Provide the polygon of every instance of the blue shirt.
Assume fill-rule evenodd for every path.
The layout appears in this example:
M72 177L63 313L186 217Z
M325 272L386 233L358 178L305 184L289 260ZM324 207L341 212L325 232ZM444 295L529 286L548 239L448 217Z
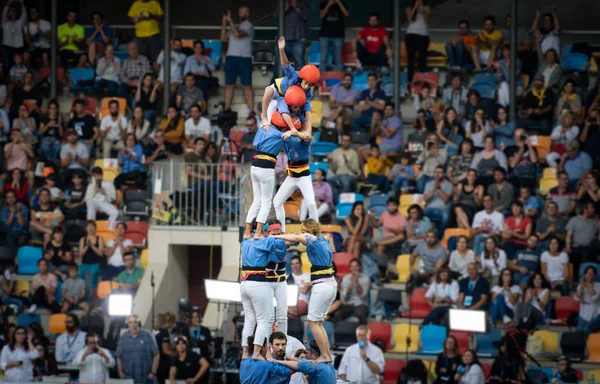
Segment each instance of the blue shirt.
M494 136L496 143L496 148L505 148L515 146L514 136L513 133L516 128L516 124L514 121L510 121L503 125L498 126L494 128L491 128L489 134Z
M282 114L287 114L293 117L298 117L303 124L304 124L306 119L305 110L305 106L299 108L296 112L292 112L289 110L289 106L285 103L284 97L280 97L276 99L277 103L277 110Z
M152 367L153 357L159 353L155 338L151 333L141 328L136 338L131 335L130 331L125 332L121 337L117 345L116 356L122 359L123 368L126 378L134 379L134 383L146 383L148 374L152 371Z
M253 145L256 151L270 154L274 157L277 157L284 143L282 137L283 133L273 126L270 126L267 131L262 127L257 130L253 143Z
M385 92L378 88L375 92L371 93L370 89L367 89L362 91L360 96L360 100L364 100L375 101L376 99L385 100L386 100L386 97ZM372 117L372 114L376 111L380 111L374 108L370 108L362 112L362 116L365 116Z
M191 73L195 74L199 72L212 73L216 67L211 63L206 64L203 60L199 65L194 55L187 57L185 64L183 72L184 74Z
M301 86L301 80L298 75L298 74L292 65L288 63L287 67L282 65L284 73L284 77L281 82L281 90L284 95L288 88L293 85ZM306 99L305 110L307 111L311 111L310 102L313 95L311 87L309 89L305 91L306 95Z
M30 217L29 208L25 204L21 204L21 212L23 219L23 225L20 225L18 221L17 215L15 215L11 224L10 228L15 232L27 232L29 227L29 223ZM8 206L3 206L0 210L0 220L3 226L8 219L11 213Z
M527 201L526 200L523 204L526 212L530 210L539 209L539 205L537 200L535 197L531 196L530 196Z
M123 153L119 152L118 157L119 161L123 160L120 170L121 173L127 173L135 171L146 172L146 166L141 162L144 155L143 147L138 143L131 151L135 156L135 160L133 160L127 155Z
M96 29L95 25L94 27L86 27L84 36L85 38L86 39L92 36ZM105 48L107 45L102 38L102 36L99 32L94 39L95 40L92 41L101 43ZM110 39L112 36L112 32L110 28L108 27L103 27L102 29L105 35Z
M531 273L535 272L539 269L540 263L540 254L537 250L531 251L524 249L525 250L520 250L516 253L515 258L517 266L524 267Z
M284 148L286 152L289 161L295 161L295 162L304 160L308 161L310 158L310 150L311 142L302 140L297 137L293 136L284 142Z
M579 180L582 176L585 171L592 168L592 161L590 157L587 153L583 152L579 152L577 156L573 159L569 158L565 161L564 165L564 169L568 175L569 180Z
M309 259L312 265L317 266L332 266L332 252L331 245L330 241L326 239L322 236L317 237L317 240L313 242L313 241L309 235L306 236L307 240L306 251Z
M332 363L320 363L315 367L310 361L304 360L298 361L298 372L308 375L307 379L309 384L334 384L337 382L337 378L335 370Z
M256 240L253 238L247 239L242 241L242 266L247 267L265 267L270 261L277 263L283 262L285 260L287 248L286 248L284 239L278 239L270 237L266 237L261 239Z
M250 358L241 361L240 370L240 380L241 384L269 384L271 379L271 378L287 376L289 380L291 372L290 369L279 364L273 363L263 360L255 360Z

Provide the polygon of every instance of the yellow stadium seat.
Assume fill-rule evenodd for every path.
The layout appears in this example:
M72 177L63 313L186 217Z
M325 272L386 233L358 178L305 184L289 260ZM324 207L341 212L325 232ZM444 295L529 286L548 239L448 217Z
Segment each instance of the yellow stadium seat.
M593 381L592 380L592 379L595 381L599 379L600 379L600 370L596 369L598 370L591 370L586 372L584 376L584 382L588 383Z
M126 114L127 104L127 103L126 99L118 97L106 97L101 100L99 115L100 120L109 114L109 103L113 100L117 100L119 104L119 114L123 116Z
M25 297L29 297L31 293L30 288L30 282L26 280L18 280L17 279L15 289L14 287L15 292L18 296Z
M300 257L302 264L302 272L305 273L310 273L310 270L312 265L309 260L308 257L307 253L303 252Z
M148 249L143 249L140 258L140 262L141 266L145 269L148 267L149 259L149 253Z
M342 226L340 225L330 224L328 225L322 225L322 232L329 233L339 233L341 236L342 232Z
M395 324L393 330L393 340L395 344L393 349L389 352L396 353L404 353L407 351L406 338L407 334L409 335L412 341L410 347L408 348L408 352L416 352L419 348L417 340L419 340L420 335L418 325L411 325L409 328L409 324Z
M311 110L312 128L318 129L321 125L323 110L323 102L318 100L311 100Z
M541 330L534 332L534 336L538 336L542 338L542 347L544 352L553 352L560 353L560 347L559 334L556 332Z
M443 240L442 238L441 243L443 247L447 248L449 239L452 237L465 236L470 239L470 230L466 229L453 228L449 228L445 230Z
M301 224L286 224L285 227L285 232L289 234L293 233L297 234L301 234L302 233L301 228Z
M424 199L422 194L407 194L405 195L401 195L400 200L400 205L399 210L404 216L408 216L408 209L411 205L416 204L420 205L423 208L425 204Z
M99 299L105 299L110 295L112 291L118 289L119 285L117 282L109 281L102 281L98 284L97 291L97 295Z
M523 89L526 90L527 90L529 85L530 79L529 75L525 74L522 74L521 77L523 85Z
M445 67L447 63L447 60L445 47L445 43L430 43L427 51L430 52L432 51L437 53L437 55L427 55L426 63L428 67Z
M546 179L557 178L557 169L554 167L548 167L543 169L542 179Z
M558 186L558 180L555 178L544 178L540 180L539 189L539 194L544 196L548 194L551 189Z
M98 236L102 237L106 245L108 242L116 237L116 233L115 230L109 229L109 222L104 220L99 220L101 221L96 221L97 228L96 232Z
M398 279L393 282L396 283L403 284L407 282L411 272L410 263L410 255L398 255L396 262L396 266L398 275Z
M114 180L120 172L120 168L119 166L118 159L97 159L93 165L101 168L103 172L103 180L113 182Z
M551 145L551 138L548 136L543 136L538 135L538 136L530 136L531 143L535 148L537 152L538 160L544 163L546 157L550 151Z
M600 333L593 333L589 335L587 342L587 346L589 354L586 363L600 363ZM599 378L600 380L600 376L596 376Z
M299 219L300 207L301 202L290 200L289 200L284 203L284 207L286 218L289 219L297 221Z
M182 42L182 47L185 48L189 48L193 49L194 45L194 40L190 39L183 39Z
M50 333L51 335L55 335L60 334L66 332L66 325L65 323L67 316L66 314L52 314L49 319L49 327Z

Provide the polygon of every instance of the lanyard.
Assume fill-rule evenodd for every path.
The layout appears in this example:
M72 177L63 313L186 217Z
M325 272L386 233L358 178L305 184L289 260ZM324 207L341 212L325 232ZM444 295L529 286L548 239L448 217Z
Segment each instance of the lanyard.
M190 331L193 339L196 341L200 339L201 334L201 330L199 326L197 330L195 330L191 329Z
M476 283L472 283L470 279L468 282L468 291L470 295L473 291L477 283L479 278L474 282Z
M69 341L69 335L68 333L66 337L67 341L67 345L68 349L72 349L71 348L74 344L79 334L79 331L77 331L77 332L73 338L72 341Z

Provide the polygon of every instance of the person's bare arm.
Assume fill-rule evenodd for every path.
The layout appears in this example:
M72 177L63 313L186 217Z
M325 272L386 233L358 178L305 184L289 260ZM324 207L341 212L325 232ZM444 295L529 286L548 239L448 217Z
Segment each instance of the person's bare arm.
M552 8L552 15L554 23L554 26L557 31L560 31L561 29L560 22L557 15L557 7L556 3L553 3Z
M278 46L280 61L282 67L286 67L289 65L289 61L285 52L285 48L286 44L285 39L284 37L280 37L278 41Z

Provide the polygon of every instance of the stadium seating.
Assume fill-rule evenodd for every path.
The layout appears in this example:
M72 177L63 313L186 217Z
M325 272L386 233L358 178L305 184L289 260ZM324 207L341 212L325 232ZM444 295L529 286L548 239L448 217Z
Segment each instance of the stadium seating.
M335 345L334 342L334 337L333 324L329 321L324 321L322 324L327 334L330 346L331 345ZM314 338L312 332L308 326L306 328L306 336L308 341L312 340Z
M579 312L580 303L572 297L568 296L563 296L558 298L554 302L554 310L556 314L557 319L561 321L561 325L567 325L567 321L571 315L571 314Z
M476 334L475 338L476 342L477 350L477 355L480 357L496 357L498 354L498 348L493 344L501 340L502 334L500 330L496 329L491 329L488 333L484 334Z
M426 290L419 288L420 289L415 289L409 297L409 301L410 315L413 318L422 319L426 317L431 311L430 305L426 302L425 298Z
M527 369L527 375L533 382L538 383L548 383L553 376L553 372L552 368L546 367L532 367Z
M424 198L422 194L404 194L400 196L399 206L399 210L404 216L408 216L408 209L411 205L416 204L420 205L421 207L425 206Z
M312 64L318 66L320 65L320 42L318 41L311 41L308 52L307 53L308 60L308 64ZM324 71L324 69L322 68L318 68L322 71Z
M116 233L114 229L109 229L109 222L104 220L97 220L96 223L97 226L96 233L99 236L103 239L105 244L109 243L108 242L116 237Z
M126 216L141 217L148 217L150 213L150 201L152 197L149 191L143 190L134 190L128 191L125 195L125 204L123 212Z
M477 83L489 84L495 88L497 85L498 80L495 73L485 72L479 72L474 74L473 79L473 85Z
M51 335L57 335L66 332L66 325L65 323L67 316L66 314L52 314L49 319L49 330Z
M141 251L140 262L141 266L145 269L148 267L149 259L149 253L148 249L145 249Z
M41 323L41 316L38 314L24 313L20 313L17 318L17 326L27 328L30 324L35 323Z
M568 72L574 71L581 72L587 72L589 63L589 59L588 56L582 53L570 53L564 55L562 59L562 65L563 71Z
M339 202L336 206L336 218L339 222L343 222L346 216L350 215L353 206L355 202L360 201L364 201L364 196L360 194L350 193L342 193L339 198Z
M334 331L335 347L343 349L348 347L351 345L356 343L356 330L359 324L353 321L340 321L335 324Z
M431 87L431 92L429 93L433 95L437 94L438 85L439 79L439 74L432 72L418 72L413 75L413 80L411 86L411 92L412 96L418 95L423 85L426 83Z
M426 325L422 327L420 335L420 339L422 347L418 352L418 354L427 355L436 355L443 351L444 343L447 333L446 327L435 325Z
M329 167L328 163L320 162L311 162L309 164L311 175L312 176L314 176L314 174L317 169L321 169L327 174Z
M328 96L331 94L332 88L338 84L343 80L344 76L344 72L322 72L321 75L320 86L320 90L319 92L321 96Z
M418 351L419 329L418 325L412 325L402 323L398 324L394 324L393 333L394 348L389 352L399 353L403 353L407 352L412 353ZM411 340L410 346L407 346L407 336L409 336Z
M342 227L341 225L333 224L323 224L321 227L322 232L325 233L336 233L340 235L342 235Z
M120 167L118 161L115 157L114 159L106 158L108 159L97 159L93 165L101 168L103 172L103 180L111 182L114 182L114 179L119 175L120 171Z
M325 155L332 153L338 146L337 144L329 142L313 142L311 147L312 151L312 156L318 158L323 158L327 156Z
M538 190L541 195L544 196L548 194L550 190L558 186L558 180L555 178L544 178L540 180L540 181Z
M42 250L40 247L24 246L18 249L17 257L18 271L19 274L28 275L36 275L39 271L37 263L43 256Z
M284 208L286 219L288 219L296 221L299 219L300 211L300 207L301 203L297 201L289 200L284 203Z
M221 65L222 57L222 49L223 43L219 40L203 40L204 46L205 44L205 49L210 50L210 57L211 61L215 67L219 67Z
M111 293L113 291L117 289L118 289L119 285L118 283L111 281L102 281L98 283L97 292L97 294L98 298L103 300L107 298Z
M405 284L408 280L410 276L411 272L410 261L410 255L399 255L396 259L396 266L398 275L398 279L393 282L396 283ZM418 263L415 263L415 267L416 265Z
M600 333L593 333L588 336L587 344L588 356L585 363L600 363ZM545 350L545 344L544 347Z
M379 288L377 295L377 301L381 301L390 306L397 309L402 303L402 295L401 291L396 289L390 288Z
M73 68L69 70L69 77L73 85L69 88L72 93L90 92L93 88L95 76L95 72L93 68ZM95 115L95 107L94 111L92 115Z
M381 340L385 345L385 349L388 350L391 348L392 333L392 329L391 324L383 322L377 322L373 321L368 323L369 331L370 329L370 341L374 342L377 340Z
M357 58L353 51L352 43L350 42L345 42L343 47L342 56L342 62L345 67L356 67L357 65Z
M14 263L14 258L15 256L12 250L12 249L7 246L0 246L0 265L5 266L5 265L9 265Z
M495 99L496 87L486 82L482 82L484 83L476 83L472 84L471 89L475 90L479 93L482 98L490 99L491 100Z
M462 355L466 350L470 348L469 343L469 333L465 332L456 331L452 331L451 330L450 335L455 337L456 338L459 350L459 353Z
M16 280L16 284L14 290L16 295L19 296L27 298L31 296L31 291L30 282L27 280Z
M109 105L112 100L117 100L119 103L119 114L122 115L126 115L127 103L126 99L118 97L106 97L101 100L99 115L100 120L101 119L109 114Z
M448 247L448 241L453 237L465 236L470 239L470 231L467 229L453 228L449 228L445 230L443 238L441 241L441 245L446 248Z
M319 100L311 100L311 110L312 128L317 129L321 126L321 124L323 116L323 102Z
M368 89L368 77L370 73L368 72L362 72L360 73L355 75L353 81L352 87L362 92L364 90Z
M550 153L551 143L551 138L548 136L544 136L539 135L535 136L529 136L530 142L535 148L538 156L538 160L545 163L545 159L548 153Z
M586 335L582 332L564 332L561 336L560 344L560 348L563 354L572 361L582 361L585 359Z
M342 280L345 275L350 274L350 261L356 257L354 254L341 252L333 253L333 260L336 266L337 270L337 276Z
M393 359L389 359L385 358L385 368L383 374L383 384L398 384L398 378L403 368L406 367L407 362L403 360Z
M487 364L482 364L482 368L484 372L485 378L488 379L489 379L491 373L492 367L491 365Z
M133 242L134 247L138 248L140 250L144 249L147 245L148 229L148 222L142 221L126 221L127 231L125 237Z
M543 347L543 351L547 353L553 353L560 354L559 337L558 333L545 330L539 330L533 333L534 337L535 336L541 337Z
M578 277L577 281L581 279L583 276L585 271L588 267L589 266L593 266L598 271L600 271L600 263L582 263L579 268ZM599 272L596 276L596 282L600 282L600 274Z

